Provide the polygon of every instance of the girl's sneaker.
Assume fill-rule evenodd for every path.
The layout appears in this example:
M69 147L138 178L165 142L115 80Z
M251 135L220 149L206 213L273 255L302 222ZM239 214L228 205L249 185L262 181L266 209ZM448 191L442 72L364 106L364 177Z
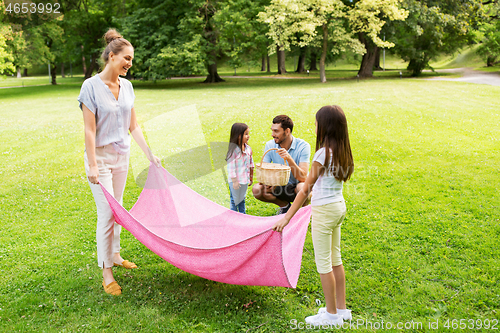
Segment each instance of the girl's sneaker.
M316 315L310 316L305 319L306 323L311 324L314 326L337 326L339 327L343 325L343 319L341 315L335 314L331 314L325 311Z
M347 309L337 309L337 314L341 316L342 316L343 320L349 321L353 319L352 318L351 310ZM322 307L318 309L318 314L327 312L326 311L326 307Z

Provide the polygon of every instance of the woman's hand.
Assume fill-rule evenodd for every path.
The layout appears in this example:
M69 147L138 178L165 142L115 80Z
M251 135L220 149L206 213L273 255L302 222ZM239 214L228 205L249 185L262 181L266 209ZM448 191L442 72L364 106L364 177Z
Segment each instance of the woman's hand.
M93 184L98 184L99 182L99 170L97 166L91 166L89 169L88 176L88 180Z
M272 228L274 230L278 232L282 232L282 231L287 224L289 223L289 219L288 219L285 217L283 217L276 223L275 224Z
M233 188L236 190L240 189L241 186L240 186L239 182L236 181L235 183L233 180Z
M155 167L161 167L161 160L157 157L155 155L151 154L149 160L157 166Z

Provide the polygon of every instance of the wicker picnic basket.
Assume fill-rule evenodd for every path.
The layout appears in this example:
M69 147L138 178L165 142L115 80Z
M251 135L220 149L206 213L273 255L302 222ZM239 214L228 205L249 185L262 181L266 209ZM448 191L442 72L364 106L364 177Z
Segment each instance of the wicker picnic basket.
M274 163L264 163L263 160L264 156L271 150L279 150L276 148L271 148L266 151L261 158L261 162L256 164L255 171L257 181L265 185L272 186L284 186L288 183L290 175L291 166Z

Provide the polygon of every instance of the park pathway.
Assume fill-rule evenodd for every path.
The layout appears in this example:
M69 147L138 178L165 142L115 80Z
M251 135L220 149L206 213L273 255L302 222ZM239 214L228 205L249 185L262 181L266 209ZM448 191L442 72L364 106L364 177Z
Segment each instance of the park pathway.
M495 73L476 71L469 68L457 68L459 69L447 70L441 70L442 72L446 71L453 72L459 72L463 73L463 76L459 78L454 78L438 77L430 78L427 80L439 80L452 81L465 82L479 84L485 84L497 86L500 86L500 75Z

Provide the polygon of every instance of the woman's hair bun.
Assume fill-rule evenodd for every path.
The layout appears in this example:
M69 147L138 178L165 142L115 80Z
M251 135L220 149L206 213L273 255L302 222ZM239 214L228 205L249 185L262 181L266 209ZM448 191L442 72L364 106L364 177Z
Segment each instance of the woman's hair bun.
M109 29L103 37L107 44L101 56L104 65L106 65L108 61L110 53L112 52L116 55L122 52L125 47L133 47L130 42L125 39L114 29Z
M106 43L107 44L111 43L112 41L119 38L124 38L114 29L109 29L104 36Z

